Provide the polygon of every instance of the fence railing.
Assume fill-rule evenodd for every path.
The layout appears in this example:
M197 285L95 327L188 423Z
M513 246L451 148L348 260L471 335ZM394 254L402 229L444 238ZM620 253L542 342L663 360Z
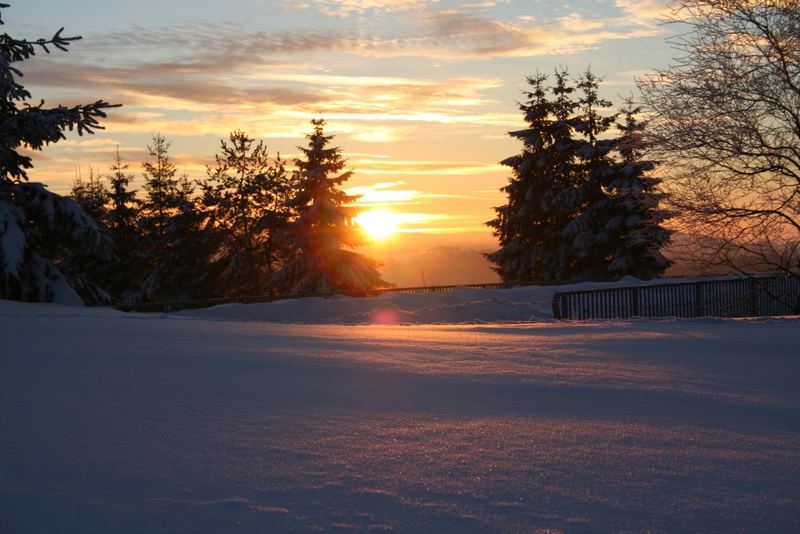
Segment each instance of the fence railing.
M743 317L800 314L800 276L785 276L781 277L756 277L727 280L718 280L561 292L556 293L553 298L553 315L555 319L607 319L637 317Z

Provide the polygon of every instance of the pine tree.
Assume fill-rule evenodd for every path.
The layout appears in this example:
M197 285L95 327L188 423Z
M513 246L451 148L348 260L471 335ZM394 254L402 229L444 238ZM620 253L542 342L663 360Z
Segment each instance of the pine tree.
M107 216L107 205L109 201L109 192L106 188L100 176L96 175L93 168L89 167L89 177L86 181L78 174L75 178L71 190L70 197L78 203L85 213L98 223L104 223Z
M142 272L143 280L137 291L127 296L125 300L163 300L175 297L178 292L176 287L168 282L175 280L173 272L176 267L171 260L174 238L173 219L180 213L181 201L181 194L176 166L171 161L169 155L170 144L162 134L154 134L152 138L152 143L147 145L148 152L152 160L143 162L142 169L146 194L139 217L139 231L141 235Z
M160 286L155 294L159 300L175 300L205 298L216 296L214 283L217 267L212 258L217 253L219 246L218 235L206 228L207 217L196 198L194 182L185 173L177 181L174 198L171 202L174 210L168 220L165 238L167 245L157 269Z
M605 222L605 229L610 235L609 241L614 244L607 270L610 278L615 279L625 275L632 275L641 279L648 279L662 275L672 262L660 252L668 244L672 232L662 226L673 214L659 206L665 196L657 190L661 180L649 174L655 169L655 162L644 159L645 144L642 137L647 125L637 119L640 109L634 106L632 99L627 99L625 105L620 111L624 119L624 123L616 125L622 135L615 140L615 148L620 156L615 175L608 183L612 206L610 210L614 215Z
M123 163L119 151L119 147L117 147L114 161L110 169L112 173L106 177L111 185L108 193L109 205L107 218L109 228L115 234L114 241L126 246L132 245L136 234L135 226L138 211L141 204L136 195L136 191L129 188L134 179L133 175L127 172L129 166Z
M273 274L286 258L284 242L291 211L287 205L292 189L292 175L286 171L285 166L279 156L272 162L262 141L257 143L244 132L236 131L230 134L228 141L221 140L221 153L215 156L215 166L207 168L209 177L203 184L202 202L221 240L221 247L216 255L220 270L222 292L227 296L242 296L266 293L269 288Z
M600 280L608 278L607 268L611 250L617 246L604 226L608 218L614 216L614 205L610 198L609 183L616 173L616 165L612 153L616 141L603 136L615 125L616 114L602 115L601 110L612 107L612 103L599 97L599 79L588 70L577 82L576 89L581 91L577 116L572 121L576 133L583 136L577 140L576 181L560 195L570 216L570 221L561 232L569 241L573 266L567 279Z
M176 176L177 169L170 159L169 154L170 143L160 134L154 134L152 138L152 143L147 145L148 153L153 160L142 162L142 169L145 182L144 186L147 196L142 215L142 222L145 232L151 239L156 247L163 247L169 220L176 210L178 201L178 180Z
M513 170L508 184L501 189L508 195L508 204L495 208L496 218L488 222L500 242L500 249L486 256L498 266L494 268L506 283L515 283L567 279L570 274L570 251L561 231L568 222L571 213L557 197L576 182L574 161L576 144L573 138L572 114L577 105L571 99L573 88L569 86L567 73L563 71L556 74L556 85L551 91L545 86L548 76L540 74L527 78L531 89L525 92L527 101L519 105L529 126L525 130L513 131L509 135L522 141L522 152L501 162ZM552 92L556 99L548 99L548 92Z
M299 212L291 231L292 239L297 251L296 256L285 265L276 278L278 287L293 294L326 293L341 291L358 291L389 285L379 277L378 262L346 249L362 245L362 238L352 222L358 210L351 205L358 199L338 188L351 177L353 171L345 170L346 163L339 147L328 147L333 137L324 134L325 121L317 118L311 122L315 130L307 136L308 146L299 148L305 158L294 160L299 173L298 189L290 204Z
M105 300L108 296L91 278L84 269L89 262L96 262L109 254L110 244L97 225L73 200L52 193L41 184L28 182L27 170L32 168L32 158L19 152L21 147L39 151L46 145L65 139L65 130L76 130L78 134L91 133L100 127L98 120L106 116L105 109L113 106L100 100L92 104L67 107L44 108L44 103L32 106L28 104L31 94L17 81L22 74L16 64L32 57L39 51L49 53L51 47L64 51L79 37L63 37L61 28L52 38L32 41L14 38L6 34L0 35L0 298L78 303ZM8 4L0 4L0 10L7 8Z
M556 84L549 91L555 99L549 100L544 75L528 79L533 88L528 94L528 101L520 106L530 127L510 134L523 141L523 152L504 161L513 171L509 184L502 189L508 196L508 203L495 209L497 217L487 223L500 241L500 250L486 256L497 265L496 269L506 283L526 283L538 281L614 280L628 274L648 278L662 273L669 263L659 251L669 240L669 233L661 225L668 215L657 207L662 196L655 190L659 181L647 175L654 163L641 159L641 126L635 119L636 109L625 111L626 124L620 127L623 136L616 139L607 135L616 122L617 115L602 113L611 103L599 97L599 79L588 70L572 87L565 72L556 73ZM577 102L571 94L576 90L581 91Z
M138 215L141 204L136 195L136 191L129 188L134 179L133 175L127 172L129 166L122 161L118 146L110 169L111 174L106 176L110 186L108 194L109 204L105 222L110 232L113 244L114 257L107 275L109 289L114 296L121 296L134 289L138 281L142 267L142 261L140 248L141 241L138 229Z

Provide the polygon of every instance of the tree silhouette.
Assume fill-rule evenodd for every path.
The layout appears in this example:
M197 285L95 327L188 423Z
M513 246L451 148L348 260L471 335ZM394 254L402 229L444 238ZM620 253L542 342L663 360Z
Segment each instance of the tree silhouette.
M641 158L641 132L644 126L635 120L637 110L628 107L619 139L607 136L618 115L601 113L612 104L598 96L599 79L588 70L572 85L565 70L560 71L552 88L545 87L547 76L539 75L528 79L532 89L525 93L529 99L520 105L529 128L509 134L523 142L522 153L502 161L513 170L509 182L502 190L509 196L506 204L495 208L497 217L489 222L500 242L500 249L486 256L497 265L495 269L507 283L527 283L539 281L614 280L628 274L649 278L661 274L669 264L660 251L671 235L660 225L669 215L658 207L662 197L655 189L659 182L648 175L654 164Z
M221 280L219 286L225 296L236 296L262 294L270 289L273 275L287 259L286 232L292 211L287 204L291 196L294 178L287 170L279 155L274 161L270 159L263 142L257 142L242 131L236 131L220 143L221 152L215 156L215 166L207 168L209 177L202 185L203 193L201 199L212 227L207 230L219 234L220 248L216 255Z
M670 43L680 53L670 66L638 81L646 108L653 116L647 135L655 159L662 161L666 174L664 184L670 190L673 206L681 211L684 236L694 238L685 252L705 266L719 265L744 271L800 272L800 90L800 8L797 0L766 1L734 0L676 0L671 21L679 25L681 31Z
M49 39L27 40L14 38L5 33L0 36L0 298L70 302L106 300L108 296L89 277L85 268L93 255L108 256L111 244L94 222L74 201L49 192L42 184L28 182L27 170L33 167L32 158L19 152L21 148L40 150L46 145L64 139L66 131L74 130L81 135L101 128L97 120L106 116L105 109L115 107L101 100L87 105L45 107L43 101L36 105L28 104L31 95L17 79L23 74L16 65L40 52L49 53L52 47L66 52L69 45L80 37L62 37L63 27ZM7 8L9 4L0 4L0 10Z
M327 293L339 291L358 291L389 285L379 277L378 262L346 249L362 245L362 237L354 226L353 219L358 210L352 206L358 197L347 194L339 187L352 176L352 171L345 170L346 162L342 157L340 147L329 147L332 137L324 134L325 121L321 119L312 120L313 132L306 136L308 143L307 147L299 147L304 157L295 161L299 176L298 189L290 205L299 212L291 230L291 238L297 252L276 277L276 283L279 288L294 294L313 293Z

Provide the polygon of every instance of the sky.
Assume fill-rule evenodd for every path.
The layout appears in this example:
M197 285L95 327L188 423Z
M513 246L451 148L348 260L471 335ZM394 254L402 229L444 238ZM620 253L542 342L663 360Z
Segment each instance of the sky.
M564 67L576 75L589 68L604 79L600 93L616 103L636 92L634 78L668 63L672 53L665 39L673 30L658 23L667 10L660 0L615 0L556 2L533 0L298 0L290 3L267 0L135 0L12 0L4 11L5 31L14 37L39 38L65 27L64 35L81 35L68 52L43 55L19 65L36 102L43 97L48 105L86 103L101 99L124 106L110 111L105 130L84 138L73 135L35 155L31 180L44 182L57 193L68 193L76 174L107 173L117 146L141 185L141 162L147 158L146 145L153 133L162 133L171 143L170 152L180 171L201 180L222 139L237 128L266 143L271 153L291 160L311 129L310 119L323 116L355 175L346 185L367 209L392 209L398 230L423 238L425 244L492 248L491 230L483 224L493 216L492 207L505 203L500 189L507 181L508 169L498 163L522 148L506 133L525 126L518 108L528 75Z

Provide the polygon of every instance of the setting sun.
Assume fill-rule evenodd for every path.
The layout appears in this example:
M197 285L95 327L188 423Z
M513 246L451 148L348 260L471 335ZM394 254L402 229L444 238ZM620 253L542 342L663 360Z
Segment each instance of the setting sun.
M355 217L354 221L370 239L377 241L388 239L398 232L398 214L387 210L369 210L361 213Z

